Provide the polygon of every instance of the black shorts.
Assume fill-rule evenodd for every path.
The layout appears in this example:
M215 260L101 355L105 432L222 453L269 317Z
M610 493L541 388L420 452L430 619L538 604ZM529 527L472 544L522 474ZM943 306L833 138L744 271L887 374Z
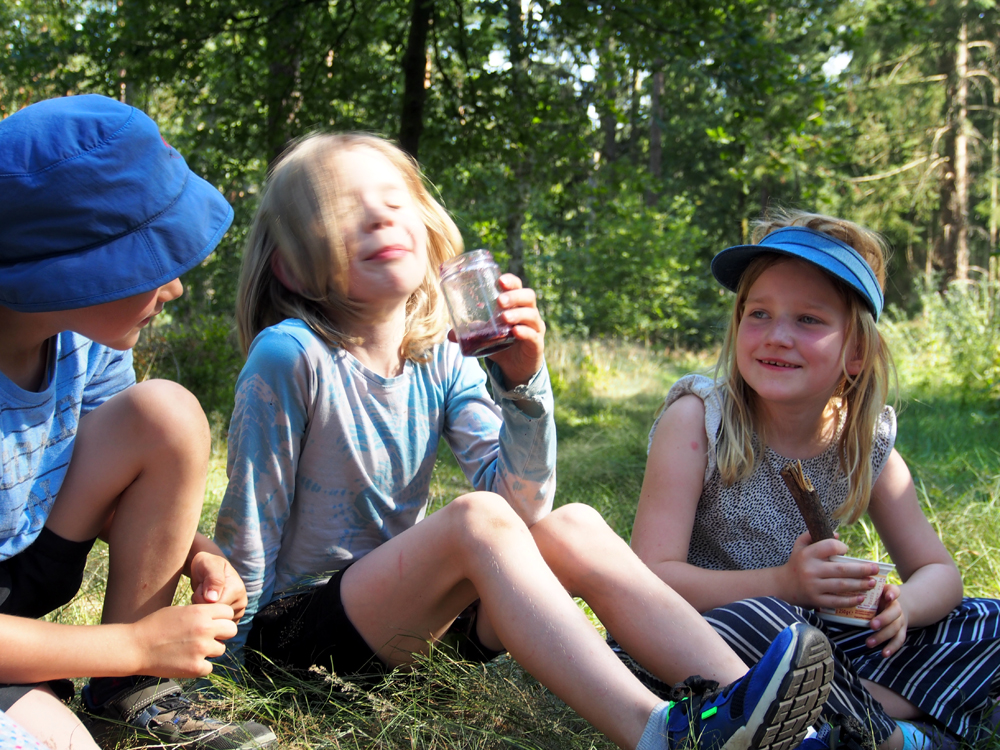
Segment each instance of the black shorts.
M247 651L246 666L252 671L266 670L267 662L298 669L307 669L314 665L332 668L339 676L383 674L388 668L371 649L349 620L342 604L340 590L342 577L348 566L334 573L326 583L307 592L292 595L270 602L254 618L252 628L245 645ZM454 622L443 641L454 648L459 657L470 661L487 662L504 652L490 650L480 642L476 633L477 602L465 610Z
M64 539L44 527L37 538L27 549L12 557L0 562L0 614L36 618L41 617L71 601L81 586L88 554L95 541L75 542ZM28 692L40 684L20 685L0 684L0 710L5 711ZM57 680L47 683L59 698L67 699L73 696L73 684L68 680Z
M0 561L0 613L33 618L39 618L68 603L75 596L81 585L88 555L95 541L74 542L64 539L43 526L38 537L28 548L13 557Z

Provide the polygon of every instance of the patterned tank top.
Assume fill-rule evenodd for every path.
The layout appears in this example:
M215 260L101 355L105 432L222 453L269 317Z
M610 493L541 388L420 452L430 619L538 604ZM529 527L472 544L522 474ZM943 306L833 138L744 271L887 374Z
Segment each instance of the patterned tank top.
M721 425L721 407L723 392L716 389L714 380L693 373L677 381L665 399L664 410L683 395L694 394L705 403L705 425L709 448L703 490L696 512L688 556L688 563L705 569L722 570L745 570L780 566L788 560L796 538L807 530L791 494L778 473L790 460L766 448L762 459L751 477L727 486L723 482L716 464L716 445ZM825 452L802 462L804 473L812 481L833 529L840 525L832 515L846 499L849 487L847 475L841 470L835 440ZM872 455L873 480L877 479L893 448L896 436L895 410L886 405L876 424ZM658 416L650 432L650 443L660 420Z

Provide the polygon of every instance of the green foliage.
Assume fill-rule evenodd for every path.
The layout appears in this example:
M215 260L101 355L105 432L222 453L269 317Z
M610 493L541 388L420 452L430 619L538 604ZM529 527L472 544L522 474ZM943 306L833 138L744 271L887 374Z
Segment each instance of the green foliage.
M232 321L226 318L197 315L184 322L174 321L145 329L133 352L137 379L163 378L180 382L196 395L215 429L228 427L234 403L236 381L243 364L243 358L236 342Z
M683 198L662 201L664 206L647 207L640 194L624 192L616 197L604 190L598 191L588 209L580 213L579 230L573 237L538 237L541 251L535 265L528 266L542 297L546 318L566 333L605 336L619 335L641 340L667 342L676 347L702 345L713 333L703 325L704 317L712 313L712 302L718 299L703 260L708 242L691 220L694 210Z
M896 311L886 323L886 330L901 361L915 369L901 373L904 380L923 390L946 389L968 398L997 397L1000 393L1000 284L995 280L985 278L975 282L954 282L941 293L927 288L919 295L923 311L910 321Z

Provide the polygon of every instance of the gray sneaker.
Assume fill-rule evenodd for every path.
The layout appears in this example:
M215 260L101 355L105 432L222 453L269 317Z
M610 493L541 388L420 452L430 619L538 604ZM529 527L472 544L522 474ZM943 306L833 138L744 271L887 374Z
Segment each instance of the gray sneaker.
M185 696L181 686L172 680L149 678L125 689L100 705L92 704L89 686L84 688L83 695L88 719L85 723L96 739L108 738L115 733L132 732L148 742L167 743L179 746L212 750L254 750L272 745L277 739L274 733L264 725L251 721L239 723L222 721L207 716L197 702Z

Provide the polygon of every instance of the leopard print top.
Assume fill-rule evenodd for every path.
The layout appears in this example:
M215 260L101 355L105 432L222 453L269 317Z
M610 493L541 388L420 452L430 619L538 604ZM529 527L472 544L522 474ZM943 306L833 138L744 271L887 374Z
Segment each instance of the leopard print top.
M702 375L692 374L680 379L669 391L662 411L683 395L694 394L705 403L705 426L709 441L708 461L702 494L697 508L688 555L688 562L704 569L721 570L745 570L779 566L788 561L795 539L807 529L794 501L778 472L789 460L766 448L763 458L753 476L729 486L724 486L716 464L715 448L721 424L721 391L717 391L713 380ZM803 470L815 487L833 528L840 524L832 515L848 495L848 479L841 469L835 442L820 455L802 461ZM872 454L873 478L878 477L890 454L896 438L895 411L887 405L878 419ZM650 432L650 443L659 421L658 416Z

